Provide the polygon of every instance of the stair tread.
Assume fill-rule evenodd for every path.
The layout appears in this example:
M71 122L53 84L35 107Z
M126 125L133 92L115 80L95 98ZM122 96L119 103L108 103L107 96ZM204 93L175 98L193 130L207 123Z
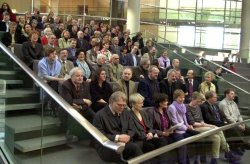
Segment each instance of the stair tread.
M6 84L23 84L23 80L6 80Z
M6 91L5 95L0 95L0 98L4 98L19 97L24 97L28 95L31 95L39 93L38 91L31 89L15 89L11 90L6 90Z
M0 70L0 75L12 75L16 74L16 71L8 70Z
M6 123L6 127L7 127L13 130L15 132L13 133L29 132L27 131L40 130L41 128L41 116L37 115L29 115L25 116L22 116L8 117L5 119ZM44 116L43 119L43 128L50 128L61 125L60 124L60 122L58 118L51 117L49 116Z
M27 103L19 104L21 103L17 104L9 104L5 105L5 110L8 111L18 110L29 109L39 108L41 107L41 103L39 102L35 102L37 103Z
M45 148L55 146L61 145L67 143L67 139L65 135L66 134L56 134L58 135L53 135L41 137L29 139L27 140L16 141L15 144L15 148L23 152L26 152L41 149L41 140L42 138L43 148Z

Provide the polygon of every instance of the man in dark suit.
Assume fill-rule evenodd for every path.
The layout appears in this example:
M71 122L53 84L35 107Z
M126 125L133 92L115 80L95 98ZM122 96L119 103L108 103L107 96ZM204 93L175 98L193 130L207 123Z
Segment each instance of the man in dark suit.
M192 100L191 99L192 93L199 90L199 85L201 84L197 81L199 80L194 79L195 75L194 70L190 70L192 69L188 70L187 75L187 79L186 77L185 81L187 92L188 94L186 95L185 102L188 103Z
M110 45L110 49L111 53L120 55L121 53L121 49L118 44L119 44L119 40L118 37L114 37L112 40L112 45Z
M88 41L84 38L84 33L82 31L78 31L77 34L77 41L76 48L78 49L82 49L86 51L88 51L90 48Z
M113 93L110 97L109 101L109 105L100 110L95 116L93 123L94 126L99 130L109 139L114 142L125 144L125 148L122 154L124 159L129 159L137 156L143 154L141 148L137 144L133 142L133 138L135 134L132 121L131 120L130 116L129 111L125 110L126 104L126 95L123 93L119 91ZM121 162L121 156L114 151L103 146L99 144L96 144L96 148L98 153L102 160L106 161L107 162Z
M9 31L10 16L9 13L6 11L4 12L3 13L3 20L0 21L0 31L10 32Z
M167 94L168 95L169 103L170 105L173 101L173 94L176 89L180 89L184 91L185 93L186 89L186 86L179 80L177 80L177 71L174 69L170 69L167 73L167 79L163 79L160 83L159 85L160 87L160 92L163 93Z
M138 50L138 47L137 46L133 46L130 54L129 52L125 57L124 59L125 61L125 66L134 66L134 67L139 65L140 60L138 56L136 54Z
M149 107L154 106L154 102L153 100L154 94L159 93L160 90L159 85L157 78L159 73L159 69L155 66L150 66L148 74L143 80L139 82L138 88L138 92L145 98L144 103L144 107Z
M205 95L206 101L200 106L202 113L203 118L205 123L211 124L215 125L219 127L224 125L224 123L222 115L219 110L219 108L217 102L217 96L216 92L212 91L207 91Z
M15 43L17 43L20 38L20 36L17 32L16 34L16 22L10 22L9 25L9 30L10 28L9 32L4 33L2 37L2 40L1 40L3 44L7 47L8 47L12 48Z
M84 76L83 72L80 68L76 67L69 72L69 74L71 78L63 82L62 86L60 87L59 88L59 93L62 97L66 101L71 105L80 113L91 123L94 117L94 113L90 107L92 103L91 100L89 85L87 82L83 81L83 76ZM67 120L67 114L64 110L60 110L59 114L60 118L64 124L64 126L66 126Z
M140 65L132 68L133 72L132 80L134 81L138 81L138 82L142 80L148 76L148 70L150 66L150 64L151 64L149 59L148 58L144 58L144 56L140 61Z

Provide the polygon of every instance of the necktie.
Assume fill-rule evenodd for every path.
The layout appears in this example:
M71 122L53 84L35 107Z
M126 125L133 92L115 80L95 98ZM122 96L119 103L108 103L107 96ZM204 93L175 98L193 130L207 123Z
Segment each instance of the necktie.
M64 75L67 74L66 62L65 61L61 62L63 63L63 71Z
M167 61L163 61L164 63L164 68L168 67L167 66Z
M219 121L220 121L220 117L218 112L215 106L213 105L211 105L212 109L216 119Z
M114 114L114 115L117 125L118 123L119 128L121 128L121 124L120 115L117 113Z
M189 95L191 96L193 92L193 87L192 80L189 80Z

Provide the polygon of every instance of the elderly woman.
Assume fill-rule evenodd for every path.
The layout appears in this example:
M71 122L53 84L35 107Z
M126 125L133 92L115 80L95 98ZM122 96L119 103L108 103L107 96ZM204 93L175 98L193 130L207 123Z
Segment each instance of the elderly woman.
M95 72L95 73L92 78L90 85L90 91L93 104L92 105L92 109L96 112L98 111L107 105L108 103L109 98L113 92L111 87L109 83L106 80L106 71L102 68L98 68Z
M91 69L92 69L90 65L86 60L86 51L82 49L78 49L80 50L77 50L75 54L76 60L74 63L75 66L80 68L80 70L81 68L83 72L86 79L86 80L90 81L92 71Z
M189 125L187 121L186 114L186 107L184 104L185 97L185 93L182 90L178 89L174 91L173 97L174 101L173 102L169 107L167 111L167 113L171 122L172 125L177 125L178 123L178 127L175 131L173 135L173 137L175 141L179 141L186 138L199 133L200 132L195 131L192 125ZM179 147L178 154L178 162L182 164L184 164L188 163L187 153L187 149L186 145L181 146L183 147Z
M135 142L137 142L141 146L144 153L148 152L163 146L167 144L167 142L162 138L157 138L159 137L155 135L156 130L154 129L149 117L148 117L147 113L143 110L142 110L144 99L144 97L138 93L137 93L130 95L129 102L130 106L132 107L130 112L131 116L132 121L133 120L135 132L135 138L134 136ZM164 159L164 154L157 159L158 160L154 159L155 164L156 163L163 163L166 158Z
M214 81L215 76L213 72L209 71L205 73L204 76L205 81L201 83L199 87L201 89L199 90L201 94L206 95L204 94L208 91L212 91L216 92L216 88L215 84L212 83L213 79Z

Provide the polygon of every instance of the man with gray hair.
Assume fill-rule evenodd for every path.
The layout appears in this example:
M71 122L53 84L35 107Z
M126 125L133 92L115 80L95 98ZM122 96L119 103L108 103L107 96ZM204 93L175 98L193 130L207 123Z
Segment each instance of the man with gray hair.
M135 81L139 81L143 80L147 75L148 77L148 70L150 66L151 63L150 62L149 58L146 58L142 57L140 61L140 65L136 67L135 67L131 70L133 70L133 75L132 80Z
M135 133L133 126L134 126L129 113L125 108L127 104L126 103L127 99L125 94L121 91L117 91L111 95L109 100L109 104L98 112L97 112L93 121L93 125L99 130L110 140L117 143L124 144L125 148L122 153L122 157L126 160L143 154L141 149L133 140ZM106 162L115 162L119 163L122 162L121 155L112 150L101 145L97 142L96 147L97 152L102 160Z
M163 93L167 94L169 99L169 103L170 105L173 101L173 94L176 89L180 89L184 91L185 93L185 85L183 85L181 81L177 80L177 71L174 69L170 69L167 73L167 78L163 79L160 83L159 85L160 87L160 92Z
M77 67L74 67L69 73L70 77L71 78L65 81L64 81L61 87L59 87L59 93L65 101L66 101L71 105L90 122L92 122L94 115L94 113L90 107L92 103L91 100L89 84L83 80L84 75L83 70ZM62 109L60 112L61 120L62 118L62 123L66 123L68 122L64 120L67 119L67 113Z
M98 54L97 57L97 63L92 65L93 70L95 71L99 68L103 68L105 70L106 74L106 80L109 81L110 81L110 77L108 65L105 63L107 58L107 56L103 54Z
M119 55L117 54L113 54L111 58L112 60L110 64L108 66L108 71L110 79L111 82L115 82L119 80L120 78L121 80L122 69L123 71L123 67L120 63L119 65Z

